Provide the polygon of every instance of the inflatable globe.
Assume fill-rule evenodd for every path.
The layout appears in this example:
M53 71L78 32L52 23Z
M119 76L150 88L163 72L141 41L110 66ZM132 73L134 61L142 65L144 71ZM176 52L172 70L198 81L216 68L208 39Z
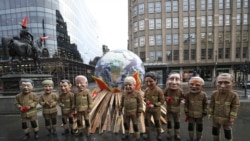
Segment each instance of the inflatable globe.
M100 59L97 63L95 67L95 76L103 80L108 86L112 88L117 87L121 89L122 89L123 86L123 82L126 76L130 76L134 74L134 73L138 71L139 73L139 77L142 83L144 78L145 70L144 65L140 58L137 55L130 51L126 50L114 50L108 52L102 57Z

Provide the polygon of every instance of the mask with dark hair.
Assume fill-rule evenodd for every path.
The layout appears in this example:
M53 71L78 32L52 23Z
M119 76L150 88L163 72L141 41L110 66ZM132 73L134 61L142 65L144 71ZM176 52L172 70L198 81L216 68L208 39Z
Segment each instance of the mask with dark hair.
M145 78L148 77L150 77L154 80L158 79L157 78L157 77L155 73L156 72L148 72L145 74Z

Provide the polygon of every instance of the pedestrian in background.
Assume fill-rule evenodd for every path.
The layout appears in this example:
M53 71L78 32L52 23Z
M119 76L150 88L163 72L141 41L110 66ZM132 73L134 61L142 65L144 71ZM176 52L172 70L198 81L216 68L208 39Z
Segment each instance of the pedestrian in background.
M16 106L19 110L21 114L22 126L22 128L25 134L23 141L25 141L29 139L30 137L30 133L29 124L31 124L32 129L33 127L34 135L34 139L38 139L40 137L38 136L39 126L37 116L37 109L36 107L38 103L38 98L37 94L32 92L33 90L34 84L32 80L30 79L21 79L19 83L19 86L21 91L20 93L16 95L15 100L16 100L15 104Z
M90 90L88 88L88 81L86 77L82 75L79 75L75 77L75 84L78 90L75 93L74 100L75 98L74 109L76 114L77 120L78 133L76 133L76 136L81 136L83 132L83 119L85 122L85 126L87 130L87 136L91 135L90 134L90 130L91 128L90 124L89 113L91 112L92 106L92 99Z
M139 119L140 116L143 111L142 98L139 92L135 90L136 81L133 76L129 76L124 79L124 92L121 99L121 104L119 109L120 111L121 116L124 110L123 118L124 123L123 123L125 130L125 137L124 135L122 139L127 139L129 138L130 120L131 120L133 125L133 129L135 133L136 140L139 141L140 139L140 134L138 125Z
M153 72L147 72L145 75L145 79L144 79L147 86L147 87L144 94L144 99L146 103L145 119L146 133L145 135L144 133L144 138L148 138L148 137L150 130L151 117L152 115L154 119L154 123L157 131L157 139L159 140L163 139L161 137L161 133L162 127L160 119L161 115L161 107L164 103L164 97L163 92L161 88L157 86L157 75Z
M212 93L209 108L209 113L208 118L212 117L213 121L212 133L213 137L213 141L220 141L220 130L222 126L224 130L225 139L226 137L227 141L231 141L233 140L232 133L232 127L234 123L237 116L238 111L240 104L238 95L233 89L234 82L234 78L231 74L227 73L222 73L217 77L216 82L217 90Z
M182 81L181 80L181 75L178 73L174 73L176 72L169 74L166 84L166 89L164 90L164 94L166 102L167 110L167 138L170 139L172 135L172 123L174 123L174 128L175 138L179 140L180 140L180 114L181 110L180 105L181 103L184 99L184 93L182 89L181 88Z
M190 78L188 85L189 87L189 91L185 96L185 107L184 109L186 117L186 121L188 122L188 129L190 140L191 141L195 140L194 139L194 128L196 128L196 137L197 137L196 141L201 141L203 128L203 118L207 115L208 101L207 94L203 91L202 91L204 87L204 81L201 77L197 76Z
M62 116L62 121L64 129L64 133L63 131L62 135L66 135L70 133L71 131L71 134L74 134L75 130L73 127L74 122L73 119L74 108L73 110L74 102L74 95L71 91L71 87L72 85L69 80L65 79L60 81L60 89L59 104L60 108L61 106Z
M39 103L42 107L42 111L45 122L45 126L47 129L49 133L48 136L52 135L50 134L56 135L57 117L57 110L58 98L57 94L52 92L52 91L54 87L54 82L51 80L44 80L42 83L43 88L44 92L44 93L40 96Z

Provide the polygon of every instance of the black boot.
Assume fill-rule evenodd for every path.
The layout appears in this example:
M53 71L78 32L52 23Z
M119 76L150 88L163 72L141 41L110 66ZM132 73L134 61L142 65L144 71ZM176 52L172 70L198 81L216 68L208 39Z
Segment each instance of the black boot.
M51 136L51 129L48 129L48 132L47 136Z
M30 137L29 133L25 134L25 135L22 140L23 141L27 141Z
M126 134L122 136L122 140L126 140L130 137Z
M38 132L35 132L34 137L34 138L36 141L39 137Z

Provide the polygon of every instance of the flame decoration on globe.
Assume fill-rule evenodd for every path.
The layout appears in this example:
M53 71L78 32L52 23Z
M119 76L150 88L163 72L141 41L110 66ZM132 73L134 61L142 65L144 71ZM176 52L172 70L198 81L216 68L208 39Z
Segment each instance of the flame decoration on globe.
M107 52L103 57L100 58L95 67L95 76L104 82L110 88L118 88L121 90L123 87L123 83L124 79L128 76L132 76L134 73L139 72L139 77L141 82L143 82L143 79L145 74L145 70L144 65L140 58L135 54L132 52L128 50L115 50Z

